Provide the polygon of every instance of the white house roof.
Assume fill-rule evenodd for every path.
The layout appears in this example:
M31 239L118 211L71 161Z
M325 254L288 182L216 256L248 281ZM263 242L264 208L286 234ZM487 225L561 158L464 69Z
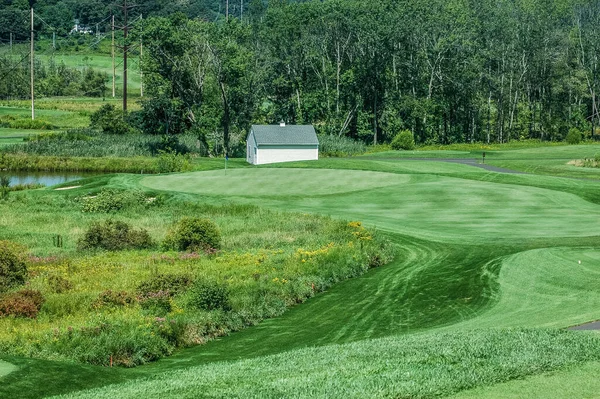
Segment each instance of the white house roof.
M252 130L257 145L318 145L319 143L314 127L311 125L287 125L283 126L277 125L252 125Z

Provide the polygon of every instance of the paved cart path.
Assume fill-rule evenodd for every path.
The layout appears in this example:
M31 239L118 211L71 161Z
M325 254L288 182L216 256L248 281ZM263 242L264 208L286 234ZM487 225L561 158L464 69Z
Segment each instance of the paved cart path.
M572 327L568 328L571 330L600 330L600 320L598 321L592 322Z

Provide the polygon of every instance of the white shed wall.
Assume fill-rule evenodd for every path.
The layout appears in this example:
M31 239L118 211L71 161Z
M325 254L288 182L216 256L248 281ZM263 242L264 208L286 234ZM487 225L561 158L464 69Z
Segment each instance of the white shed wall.
M297 146L292 147L292 146L287 147L283 146L274 146L270 147L258 147L257 156L254 164L264 164L295 161L306 160L318 160L318 147L304 146L303 147Z
M252 132L248 135L247 142L247 162L251 164L256 164L256 158L257 150L254 136Z

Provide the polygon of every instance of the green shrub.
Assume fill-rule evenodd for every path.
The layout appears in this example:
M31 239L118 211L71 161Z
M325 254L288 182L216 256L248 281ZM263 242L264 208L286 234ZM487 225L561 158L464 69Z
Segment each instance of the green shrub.
M157 172L159 173L182 172L191 170L191 165L188 157L183 155L174 153L166 152L161 151L159 156L157 160Z
M141 190L125 190L103 189L95 196L91 197L85 197L81 198L83 212L104 213L115 212L127 207L142 205L147 204L147 199Z
M5 317L10 316L17 317L36 318L38 313L39 312L44 301L44 299L40 291L27 289L4 295L0 300L0 317Z
M0 241L0 293L14 286L19 285L24 283L27 276L27 268L25 262L25 258L26 248L20 245L9 241Z
M133 295L125 291L119 291L105 290L99 294L96 300L92 303L92 307L95 309L107 308L122 307L130 305L136 303L136 297Z
M142 282L138 285L137 290L140 295L144 295L148 293L164 291L169 293L171 295L176 295L186 290L192 283L190 276L178 274L157 274Z
M67 279L59 275L52 275L48 277L48 285L51 291L55 293L63 293L68 291L73 288L73 284Z
M412 132L408 130L403 130L394 137L391 143L392 149L397 150L410 150L414 149L415 145L414 138Z
M185 217L171 227L163 243L163 248L168 250L170 249L180 251L190 250L195 251L200 250L209 251L220 248L221 237L220 232L215 223L207 219Z
M578 144L582 141L582 137L583 137L582 133L579 129L575 128L571 128L567 134L566 139L567 143L570 144Z
M91 126L100 129L106 134L119 135L128 134L131 130L129 124L125 121L124 114L121 110L117 110L115 106L111 104L105 104L90 116L90 120Z
M169 313L172 309L171 294L166 291L159 291L157 292L148 292L138 296L138 300L142 309L143 309L145 313L155 316L163 316Z
M78 249L82 250L93 249L103 249L112 251L130 249L146 249L152 247L154 244L147 231L143 229L135 230L125 222L109 219L102 222L98 222L91 225L84 235L78 242Z
M208 310L222 310L227 311L231 310L230 300L229 299L230 295L226 285L218 283L215 281L201 280L197 280L190 289L187 296L187 306L193 309Z

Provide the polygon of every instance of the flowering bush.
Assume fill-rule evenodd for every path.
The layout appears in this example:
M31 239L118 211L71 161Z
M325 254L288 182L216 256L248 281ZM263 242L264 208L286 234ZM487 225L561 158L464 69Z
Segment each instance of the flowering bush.
M17 317L36 318L44 302L44 299L40 291L27 289L8 294L0 299L0 317L12 316Z

